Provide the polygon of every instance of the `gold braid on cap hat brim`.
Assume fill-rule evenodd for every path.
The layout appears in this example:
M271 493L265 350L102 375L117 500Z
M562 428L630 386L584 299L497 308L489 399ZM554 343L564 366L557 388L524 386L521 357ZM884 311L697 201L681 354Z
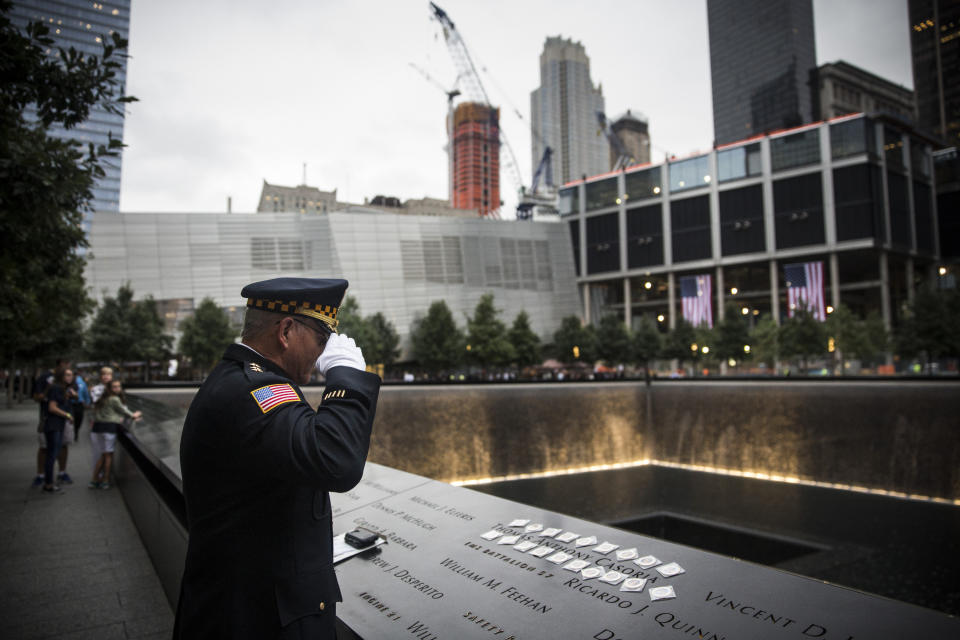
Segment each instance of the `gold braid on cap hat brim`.
M305 303L294 301L267 300L249 298L246 306L272 312L285 313L307 316L318 320L328 327L331 332L336 332L338 325L337 315L338 307L328 305Z

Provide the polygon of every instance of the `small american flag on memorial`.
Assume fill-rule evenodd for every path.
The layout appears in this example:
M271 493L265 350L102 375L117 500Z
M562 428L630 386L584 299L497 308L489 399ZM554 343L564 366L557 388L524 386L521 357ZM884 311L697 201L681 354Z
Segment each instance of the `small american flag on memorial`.
M822 322L826 319L824 300L823 261L799 263L784 265L784 273L787 289L788 317L793 317L795 311L805 307L816 319Z
M686 276L680 278L680 283L683 318L695 327L705 324L712 329L711 276L707 274L696 276Z
M252 391L251 394L264 414L277 406L289 402L295 402L301 400L290 384L275 384L262 387Z

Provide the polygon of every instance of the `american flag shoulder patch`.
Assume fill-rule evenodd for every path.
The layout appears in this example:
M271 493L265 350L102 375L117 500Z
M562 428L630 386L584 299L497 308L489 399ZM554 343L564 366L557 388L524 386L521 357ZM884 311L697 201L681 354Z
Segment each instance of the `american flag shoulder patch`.
M265 414L277 406L290 402L296 402L301 399L290 384L274 384L261 387L250 392L263 413Z

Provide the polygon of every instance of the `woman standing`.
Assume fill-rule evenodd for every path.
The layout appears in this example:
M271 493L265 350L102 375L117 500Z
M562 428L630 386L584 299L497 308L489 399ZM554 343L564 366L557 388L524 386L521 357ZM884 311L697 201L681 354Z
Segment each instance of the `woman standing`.
M103 393L95 403L94 422L90 434L92 449L96 459L92 478L88 486L92 489L108 489L113 455L117 433L126 417L137 421L143 416L140 411L133 412L124 403L125 399L120 380L112 380L104 389Z
M53 383L49 387L44 396L46 404L46 415L43 427L46 444L46 455L44 469L44 480L43 491L51 493L61 491L60 487L54 484L53 472L55 463L63 443L63 437L66 426L73 423L72 405L76 400L76 393L70 389L73 382L73 372L69 369L63 369L56 372Z

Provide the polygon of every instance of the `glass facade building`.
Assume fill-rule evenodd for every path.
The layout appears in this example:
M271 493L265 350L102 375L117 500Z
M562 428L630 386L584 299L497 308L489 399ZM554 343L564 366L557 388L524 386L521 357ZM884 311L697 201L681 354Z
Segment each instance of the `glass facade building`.
M783 272L784 264L823 261L825 304L835 307L841 302L857 313L879 312L889 327L896 326L905 304L923 281L935 279L940 257L938 246L939 230L931 158L933 140L896 118L857 114L722 146L708 154L586 179L561 188L562 218L569 228L584 316L594 322L607 313L620 314L631 327L645 315L665 329L674 326L680 313L679 279L685 276L710 274L713 283L712 318L722 318L727 303L735 303L744 315L786 317L788 301Z
M531 93L532 153L532 167L537 168L547 144L553 149L552 172L552 184L556 185L605 171L609 168L609 146L605 138L597 135L598 122L597 112L604 112L604 99L600 88L594 85L590 76L590 62L581 43L557 37L551 37L546 40L540 59L540 87Z
M152 294L167 319L170 333L207 296L229 311L236 322L241 320L245 301L239 295L244 284L280 276L348 278L350 295L356 298L364 315L382 312L400 334L405 349L412 322L436 300L444 300L461 324L485 292L491 292L508 325L521 309L528 313L533 330L546 339L553 334L563 317L580 312L567 226L548 222L517 222L353 211L314 215L292 213L214 214L96 212L93 217L86 280L94 295L113 294L125 281L130 283L138 299Z
M54 44L46 50L47 55L57 58L61 55L59 49L75 49L85 55L103 55L103 41L110 41L112 34L118 33L125 38L129 36L130 0L105 0L101 2L74 0L16 0L10 15L11 21L18 27L25 27L28 22L37 21L45 23L49 28ZM113 114L96 105L92 110L89 119L68 131L56 125L48 131L52 136L74 140L82 144L107 145L109 135L116 139L122 139L124 120L123 114ZM95 211L119 211L121 171L121 155L103 160L103 165L106 175L94 184L91 206ZM126 58L116 58L122 65L116 70L121 94L125 88ZM84 222L89 231L89 218Z
M816 64L812 0L707 0L715 144L725 144L751 136L800 125L812 121L813 102L811 98L810 75Z
M908 5L914 83L916 95L919 126L946 142L946 146L960 146L960 51L960 3L955 0L909 0Z

